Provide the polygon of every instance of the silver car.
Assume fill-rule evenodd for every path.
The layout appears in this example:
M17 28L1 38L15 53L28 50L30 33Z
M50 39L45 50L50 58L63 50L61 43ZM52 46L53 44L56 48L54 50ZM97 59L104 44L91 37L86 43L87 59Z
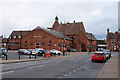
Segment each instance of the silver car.
M110 50L104 50L103 52L106 56L106 57L108 60L111 56L111 54Z

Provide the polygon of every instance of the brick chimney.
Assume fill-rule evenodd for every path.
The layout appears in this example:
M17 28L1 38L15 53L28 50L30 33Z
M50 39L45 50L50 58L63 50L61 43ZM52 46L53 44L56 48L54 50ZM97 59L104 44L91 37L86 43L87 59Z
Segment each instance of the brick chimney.
M109 27L107 30L107 34L109 34Z

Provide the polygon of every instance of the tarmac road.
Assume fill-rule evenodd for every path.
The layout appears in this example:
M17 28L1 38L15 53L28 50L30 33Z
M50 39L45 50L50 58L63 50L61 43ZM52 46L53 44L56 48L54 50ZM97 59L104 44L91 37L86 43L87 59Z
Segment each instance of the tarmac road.
M96 78L99 73L101 70L104 64L105 63L97 63L99 62L92 63L91 60L91 54L87 54L88 53L84 54L72 54L69 56L64 57L60 58L51 59L45 60L34 61L28 62L14 63L6 64L2 64L2 77L5 78L59 78L57 79L66 78Z

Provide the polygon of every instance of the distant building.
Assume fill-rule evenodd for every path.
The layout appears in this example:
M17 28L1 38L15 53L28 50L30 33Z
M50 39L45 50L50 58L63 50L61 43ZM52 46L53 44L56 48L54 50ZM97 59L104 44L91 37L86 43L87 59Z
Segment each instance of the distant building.
M8 39L7 38L3 38L2 42L3 40L2 44L2 47L7 48Z
M1 35L0 38L0 49L2 47L3 37L3 35Z
M97 40L97 51L101 51L106 49L107 45L106 44L106 40Z
M117 30L115 33L111 32L110 33L108 28L107 31L106 41L107 45L107 49L110 49L112 51L118 51L120 46L120 37L119 39L120 35L120 34Z

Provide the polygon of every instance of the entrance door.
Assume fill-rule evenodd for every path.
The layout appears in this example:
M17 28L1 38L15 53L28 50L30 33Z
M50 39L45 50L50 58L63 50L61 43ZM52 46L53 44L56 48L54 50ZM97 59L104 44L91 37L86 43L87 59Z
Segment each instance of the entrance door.
M38 43L36 43L36 48L39 48L40 46L40 44Z

